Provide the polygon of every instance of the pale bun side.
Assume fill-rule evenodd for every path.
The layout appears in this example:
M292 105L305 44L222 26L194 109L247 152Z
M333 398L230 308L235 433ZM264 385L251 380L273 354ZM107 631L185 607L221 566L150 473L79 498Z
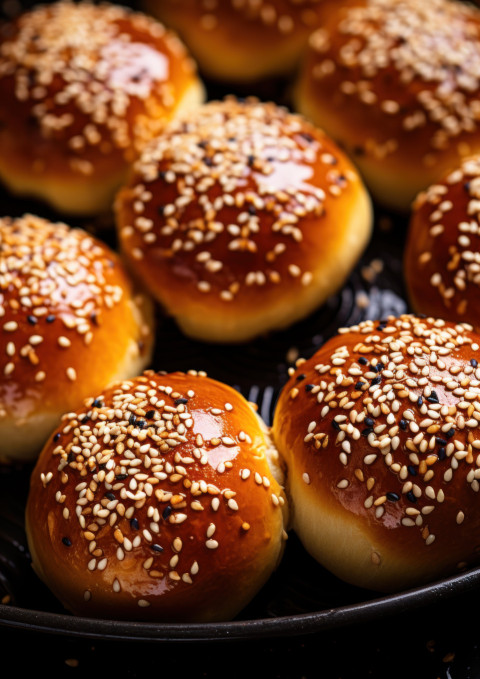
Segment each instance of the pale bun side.
M216 80L243 85L274 77L289 75L293 72L305 47L310 33L320 24L328 0L273 0L268 3L241 3L230 0L207 4L199 0L143 0L143 6L145 10L179 33L198 63L202 74Z

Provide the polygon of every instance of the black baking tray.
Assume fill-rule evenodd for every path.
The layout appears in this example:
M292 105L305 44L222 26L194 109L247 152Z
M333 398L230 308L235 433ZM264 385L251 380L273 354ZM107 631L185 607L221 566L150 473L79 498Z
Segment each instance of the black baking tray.
M413 610L477 590L480 584L480 569L476 569L415 589L389 596L383 596L345 584L326 571L309 556L293 533L289 537L282 563L263 589L235 620L230 622L188 625L128 622L75 617L66 612L37 578L32 569L24 529L24 512L31 467L0 468L0 626L26 631L59 634L74 638L156 642L211 642L299 636L354 625ZM183 336L172 319L166 318L160 308L156 309L157 331L156 348L151 366L155 370L205 370L209 376L230 384L258 406L259 414L270 425L279 392L287 379L288 369L298 357L308 358L339 328L368 319L376 320L410 311L402 277L402 257L409 216L389 213L376 205L374 231L369 246L343 288L312 315L287 330L268 334L246 344L224 346L192 341ZM14 199L0 189L1 215L17 216L29 212L53 219L66 219L35 201ZM289 85L282 81L270 81L237 93L242 96L253 94L264 100L273 100L289 106ZM111 215L105 215L95 220L65 220L72 225L84 227L116 248ZM208 99L217 99L231 93L229 89L207 82ZM11 2L3 4L3 10L16 11L20 5Z

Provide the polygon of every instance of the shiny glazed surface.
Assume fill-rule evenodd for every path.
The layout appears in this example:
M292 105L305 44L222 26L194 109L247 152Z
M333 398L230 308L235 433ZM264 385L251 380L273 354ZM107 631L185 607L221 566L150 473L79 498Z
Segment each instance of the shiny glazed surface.
M283 550L285 503L283 492L269 469L266 457L268 442L255 413L245 400L232 389L197 373L160 375L148 371L141 377L115 385L85 403L85 409L67 416L42 453L33 472L27 510L27 532L35 570L67 608L80 615L144 620L200 622L233 618L264 583L278 563Z

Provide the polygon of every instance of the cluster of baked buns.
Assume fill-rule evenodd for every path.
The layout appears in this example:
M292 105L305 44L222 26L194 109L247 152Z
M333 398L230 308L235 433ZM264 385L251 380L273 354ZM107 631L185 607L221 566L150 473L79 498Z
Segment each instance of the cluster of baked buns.
M34 569L69 611L82 615L145 620L201 622L233 618L264 584L281 560L288 529L294 528L308 551L322 564L348 582L377 591L396 591L452 573L477 562L478 493L480 489L480 322L480 155L480 11L457 0L186 0L144 1L144 14L111 4L61 0L29 10L0 28L0 180L14 196L34 196L66 219L110 215L118 251L84 230L28 214L0 219L0 458L3 463L35 461L25 521ZM298 360L281 392L271 430L238 392L197 370L167 374L156 364L154 307L171 316L189 339L226 344L244 342L288 327L311 314L342 287L374 234L371 194L377 206L402 213L410 222L405 253L405 284L414 315L368 320L341 330L312 357ZM290 95L290 107L263 101L258 92L272 79L281 79ZM211 83L255 90L256 96L208 98Z

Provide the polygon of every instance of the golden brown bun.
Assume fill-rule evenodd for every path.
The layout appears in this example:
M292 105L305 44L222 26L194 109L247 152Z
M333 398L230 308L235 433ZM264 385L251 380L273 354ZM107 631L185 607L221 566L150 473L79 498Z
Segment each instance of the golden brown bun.
M295 96L297 109L333 136L354 159L374 197L387 206L407 211L416 194L438 179L446 170L457 165L460 158L480 150L480 131L478 124L480 85L478 67L480 56L480 13L478 8L447 0L348 0L333 6L323 26L311 36L309 49L299 75Z
M480 243L478 217L480 206L480 156L464 160L458 168L447 174L419 195L414 204L410 222L404 260L405 277L409 298L414 310L420 313L437 316L453 321L467 322L478 330L480 325Z
M270 330L285 327L313 311L342 285L369 240L372 219L370 200L353 166L325 134L282 108L252 100L241 102L231 98L224 101L207 103L189 117L181 117L167 126L164 133L146 147L126 187L121 190L116 200L116 217L121 247L136 274L188 336L218 342L240 342Z
M62 414L75 407L89 394L103 387L111 381L136 374L148 365L153 342L151 306L143 296L133 296L132 286L117 256L105 245L80 229L70 229L64 224L55 224L31 215L16 219L0 218L0 462L33 460L39 453L49 434L58 423Z
M321 563L349 583L379 591L395 591L432 580L478 561L480 431L480 368L476 367L480 349L480 338L469 326L406 315L379 322L366 321L349 329L343 329L306 362L300 361L282 392L275 413L273 428L274 443L287 465L287 493L294 509L292 523L306 548Z
M250 404L235 390L196 372L163 375L148 371L143 376L114 385L94 399L89 397L79 411L65 415L60 427L44 448L32 476L26 515L28 542L36 572L68 609L79 615L108 618L173 622L203 622L229 619L236 615L263 585L279 561L284 546L286 509L283 491L269 467L267 453L279 457L269 449L269 438Z
M227 82L246 83L273 76L288 74L295 66L312 30L319 25L326 0L271 0L267 3L261 2L241 2L230 0L206 3L202 0L143 0L144 9L178 32L196 59L202 72L211 78Z
M64 213L89 215L110 209L115 191L124 180L128 166L145 142L158 132L163 122L182 110L203 101L203 88L196 74L195 67L179 40L160 24L142 15L114 5L63 1L37 8L20 16L15 23L3 27L0 37L0 178L13 193L38 197Z

